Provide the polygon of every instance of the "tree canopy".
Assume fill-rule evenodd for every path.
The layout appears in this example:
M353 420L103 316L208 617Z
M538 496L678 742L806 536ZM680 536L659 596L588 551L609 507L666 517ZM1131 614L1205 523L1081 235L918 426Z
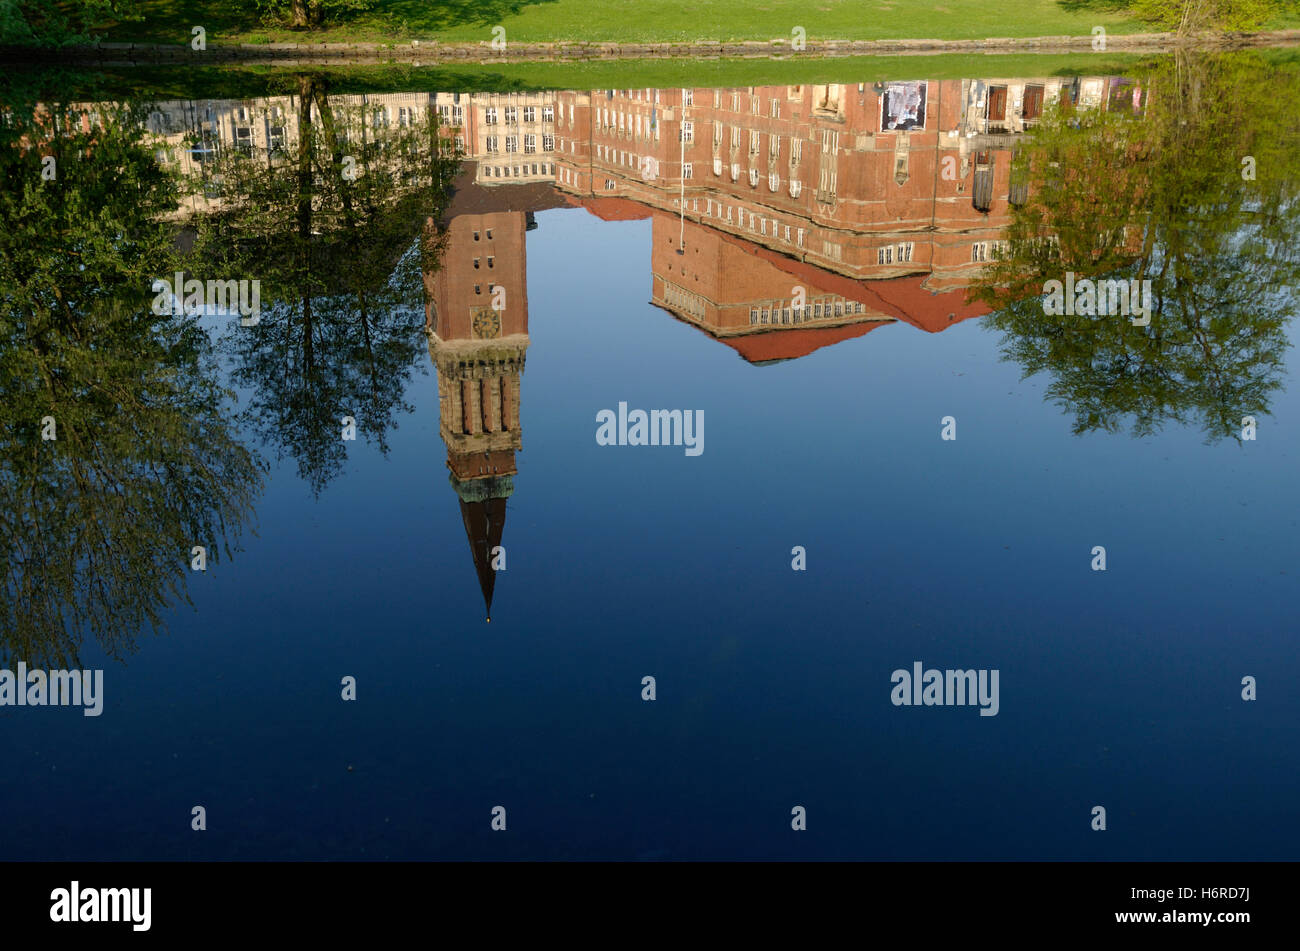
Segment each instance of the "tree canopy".
M276 158L227 150L211 165L210 174L220 185L220 205L197 218L194 257L223 273L262 281L262 323L251 333L241 328L225 341L234 361L233 380L253 393L246 417L268 446L297 460L300 475L317 493L342 469L347 447L340 437L342 416L354 417L358 436L387 452L387 432L397 426L397 412L412 412L403 395L412 373L427 366L424 274L436 268L441 245L426 223L441 216L458 160L432 112L407 115L404 124L374 105L335 103L324 79L306 74L294 82L298 134Z
M165 607L184 598L192 546L205 546L212 562L230 554L260 488L260 470L254 455L239 443L228 420L229 393L217 384L210 338L190 317L155 315L151 307L153 279L177 266L173 228L163 217L175 207L179 183L156 163L137 111L103 104L89 112L69 104L9 100L0 134L0 478L0 554L5 565L0 603L0 655L29 663L74 665L82 639L91 633L113 657L129 652L142 629L162 630Z
M1282 11L1285 0L1130 0L1130 7L1136 16L1165 30L1186 33L1219 30L1247 30L1259 27Z
M1003 333L1004 356L1023 365L1026 375L1047 375L1047 396L1075 415L1075 432L1129 426L1135 435L1152 434L1167 422L1197 423L1209 439L1236 436L1243 416L1267 413L1270 395L1280 388L1287 324L1297 312L1296 287L1300 282L1298 133L1284 110L1241 110L1243 100L1293 102L1298 80L1253 56L1179 56L1143 76L1145 107L1139 114L1054 105L1017 154L1012 175L1028 182L1029 199L1014 211L1005 252L974 287L974 295L996 309L986 322ZM1062 280L1068 271L1080 277L1151 281L1154 307L1149 326L1134 326L1127 317L1047 314L1043 296L1047 280Z

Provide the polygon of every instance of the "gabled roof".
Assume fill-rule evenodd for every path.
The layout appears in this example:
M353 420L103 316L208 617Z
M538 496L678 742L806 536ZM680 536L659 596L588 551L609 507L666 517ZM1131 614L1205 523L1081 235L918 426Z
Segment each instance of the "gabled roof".
M799 358L827 346L864 335L875 328L887 325L891 321L866 321L834 327L812 328L774 329L764 332L734 335L716 338L723 343L737 351L742 358L752 364L761 365Z

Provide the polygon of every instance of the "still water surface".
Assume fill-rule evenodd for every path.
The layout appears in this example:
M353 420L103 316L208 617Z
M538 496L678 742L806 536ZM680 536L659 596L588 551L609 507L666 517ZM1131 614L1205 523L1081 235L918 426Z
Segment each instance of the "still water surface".
M40 232L31 200L6 199L6 345L7 665L104 668L104 710L0 707L0 805L5 859L1293 859L1300 850L1293 791L1300 764L1295 605L1300 588L1295 489L1300 450L1300 404L1295 385L1297 123L1278 108L1238 124L1219 121L1236 91L1264 81L1252 61L1213 60L1189 94L1174 63L1134 76L697 89L334 97L310 84L255 100L140 104L137 131L99 136L116 190L158 164L180 212L158 221L189 276L261 280L260 320L152 315L152 280L173 270L146 224L115 231L131 211L83 236ZM1123 316L1044 316L1040 288L1066 272L1154 282L1149 327ZM999 707L893 705L891 674L923 666L999 671ZM699 447L600 445L597 415L618 408L693 412ZM61 318L54 287L96 319L93 345ZM351 182L318 159L351 149L373 161ZM71 433L50 449L33 420L50 411ZM433 153L404 152L446 104ZM9 182L40 167L10 139ZM63 179L93 194L94 157ZM193 544L217 551L203 573L187 570ZM418 157L381 188L393 154ZM1294 91L1300 76L1272 69L1266 82ZM75 213L55 198L40 207L65 224ZM1259 159L1256 179L1238 174L1247 149ZM68 354L47 385L34 368ZM207 808L207 831L190 830L192 806ZM792 807L807 807L807 831L791 831ZM301 156L317 176L304 204ZM509 813L504 834L489 826L496 805ZM1107 808L1106 832L1090 828L1095 805Z

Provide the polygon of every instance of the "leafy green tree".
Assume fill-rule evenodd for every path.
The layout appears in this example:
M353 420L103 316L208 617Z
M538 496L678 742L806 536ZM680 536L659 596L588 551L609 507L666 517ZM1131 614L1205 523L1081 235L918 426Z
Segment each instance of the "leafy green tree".
M1162 28L1183 34L1219 30L1247 30L1259 27L1281 12L1284 0L1132 0L1131 8L1138 17Z
M93 30L109 21L143 20L130 0L0 0L0 45L37 46L57 46L86 42L93 39Z
M93 109L8 99L0 132L0 476L0 554L5 565L0 603L0 656L37 665L76 665L79 646L90 631L113 657L129 652L142 629L161 630L165 608L185 595L191 547L202 544L213 561L230 554L260 486L259 464L233 435L226 411L229 394L216 383L213 348L206 333L187 317L163 317L152 313L152 281L176 268L174 228L163 219L176 205L179 184L156 164L137 112L101 105Z
M1030 182L1028 202L1014 210L1005 252L974 287L974 295L996 309L986 323L1003 333L1004 356L1023 365L1026 375L1048 375L1047 397L1075 414L1075 432L1130 427L1134 435L1150 435L1167 422L1198 423L1209 439L1237 436L1243 416L1266 413L1271 394L1281 386L1286 325L1297 312L1296 287L1300 281L1298 132L1282 110L1240 110L1241 101L1290 102L1299 93L1296 78L1251 55L1174 57L1142 78L1148 103L1142 115L1054 106L1017 154L1014 173ZM1126 316L1047 315L1043 298L1046 281L1063 280L1067 271L1080 277L1151 281L1153 306L1149 327L1133 326Z
M305 75L296 81L297 137L276 156L224 152L211 165L212 180L220 183L220 205L197 219L196 259L262 283L263 311L257 328L241 328L226 342L234 358L234 379L254 393L245 415L268 445L297 460L300 475L318 494L343 466L347 446L340 437L342 416L353 416L359 436L387 452L387 432L397 426L397 413L414 411L402 398L412 372L426 366L424 273L436 268L440 245L423 224L441 213L457 161L437 129L436 115L410 116L408 125L383 123L372 105L336 105L321 78Z
M294 29L315 29L374 8L374 0L257 0L258 8L266 20L277 23L285 23Z

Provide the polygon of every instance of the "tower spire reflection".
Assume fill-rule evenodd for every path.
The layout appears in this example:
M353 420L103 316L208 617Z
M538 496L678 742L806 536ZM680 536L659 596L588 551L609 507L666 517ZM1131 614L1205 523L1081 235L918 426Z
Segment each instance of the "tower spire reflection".
M564 203L549 186L539 184L488 186L474 184L475 168L464 168L441 230L445 239L440 269L426 273L426 330L439 388L440 434L447 449L448 478L458 498L465 530L489 623L504 529L508 498L514 493L515 453L521 449L520 386L529 342L526 273L526 232L533 226L532 212Z

